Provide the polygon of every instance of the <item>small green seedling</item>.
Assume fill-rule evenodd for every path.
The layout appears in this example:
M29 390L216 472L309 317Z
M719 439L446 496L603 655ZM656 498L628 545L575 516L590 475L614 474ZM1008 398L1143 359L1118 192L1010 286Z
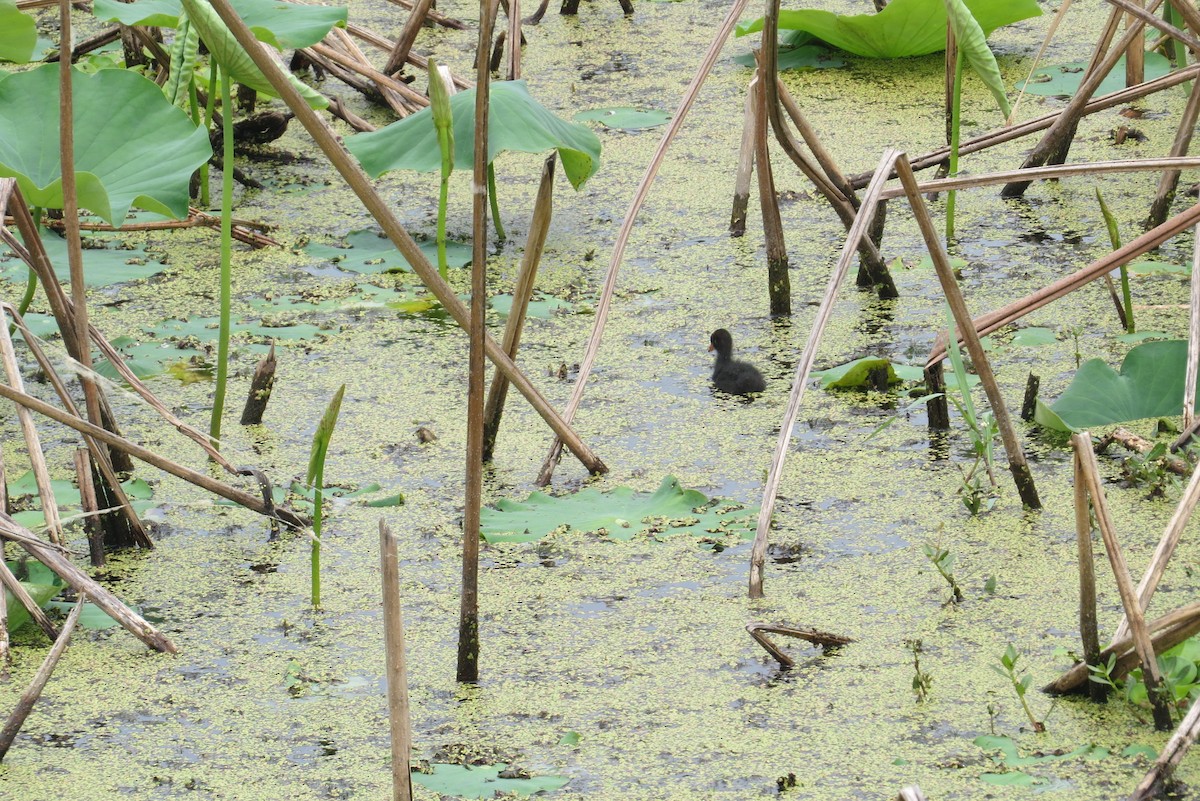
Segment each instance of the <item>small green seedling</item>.
M912 681L912 687L918 703L923 703L928 700L933 681L931 674L921 669L920 655L923 651L921 639L907 639L903 642L913 655L913 661L914 675Z
M322 525L323 487L323 472L329 444L338 416L345 389L344 383L335 393L314 434L307 473L306 482L314 491L313 532L311 543L311 605L316 609L320 607L320 556Z
M947 603L957 603L963 601L963 593L953 573L953 567L956 560L949 550L934 545L926 544L922 548L925 555L950 587L952 595Z
M1034 731L1039 732L1045 732L1045 725L1035 718L1025 698L1026 694L1032 683L1032 677L1028 674L1021 675L1016 666L1021 655L1010 642L1000 660L1001 666L991 665L992 669L1000 676L1009 680Z

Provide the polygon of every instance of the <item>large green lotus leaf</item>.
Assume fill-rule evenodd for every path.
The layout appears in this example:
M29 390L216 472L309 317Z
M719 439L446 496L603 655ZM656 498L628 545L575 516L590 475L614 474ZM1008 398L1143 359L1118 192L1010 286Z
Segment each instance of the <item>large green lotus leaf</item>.
M37 33L34 18L17 10L16 0L0 0L0 60L23 63L31 60L37 41Z
M1180 414L1182 409L1187 343L1181 339L1144 343L1130 350L1123 361L1119 373L1115 372L1101 359L1090 359L1080 367L1070 385L1055 403L1048 406L1039 403L1034 419L1045 427L1065 431L1161 416L1174 416Z
M1073 62L1068 64L1045 66L1035 71L1028 81L1017 82L1016 87L1028 94L1043 96L1070 96L1075 94L1081 84L1088 62ZM1096 97L1115 92L1125 88L1125 60L1122 56L1092 95ZM1170 61L1160 53L1146 52L1144 62L1144 76L1147 81L1160 77L1171 71Z
M233 80L264 95L273 97L277 96L276 90L247 52L243 48L207 0L180 0L187 13L190 25L194 26L212 56ZM310 107L320 109L328 107L328 98L298 79L290 72L285 71L285 77Z
M780 12L779 25L781 29L803 30L826 42L850 53L873 58L895 58L933 53L944 49L947 14L943 0L892 0L883 10L876 14L844 16L821 10L785 10ZM986 35L999 27L1042 14L1035 0L965 0L965 4ZM762 29L761 18L738 28L737 35L742 36Z
M491 83L489 111L488 155L489 164L503 150L537 153L557 149L568 179L577 190L599 168L601 145L599 138L585 125L565 121L537 102L529 93L524 80ZM374 132L357 134L345 140L346 146L359 160L366 171L376 177L390 170L403 169L428 172L441 170L441 155L430 107ZM473 165L475 91L470 89L454 94L450 100L454 122L455 168L469 170Z
M206 132L196 127L184 112L167 102L157 84L127 70L102 70L89 76L75 69L73 79L76 178L79 203L111 224L123 219L131 204L181 219L188 209L188 182L193 171L210 158L211 150ZM61 165L59 155L58 66L51 64L0 80L0 177L15 177L29 204L51 208L62 208Z
M554 497L538 492L532 493L524 502L501 500L494 509L483 509L481 517L481 533L488 542L527 542L539 539L564 525L581 532L604 532L614 539L626 541L645 531L658 535L687 533L700 537L736 533L745 538L752 538L757 507L747 508L735 503L709 498L696 490L684 490L674 476L666 476L654 494L635 492L629 487L618 487L609 491L586 489L571 495Z
M276 0L232 0L231 4L258 39L281 50L307 47L322 40L333 26L345 27L347 19L347 8L341 7L280 2ZM98 19L132 25L175 28L177 24L182 7L181 0L140 0L134 3L123 3L116 0L94 0L93 13Z
M436 764L432 765L433 773L413 772L411 776L414 783L419 784L433 792L460 798L491 798L497 793L515 793L521 796L527 796L559 789L569 782L568 777L552 776L535 776L528 778L500 778L499 773L509 766L504 764L491 766Z

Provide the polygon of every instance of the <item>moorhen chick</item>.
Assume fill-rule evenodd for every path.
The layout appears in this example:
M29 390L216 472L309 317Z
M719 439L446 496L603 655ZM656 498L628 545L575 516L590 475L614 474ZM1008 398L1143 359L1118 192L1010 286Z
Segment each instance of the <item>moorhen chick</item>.
M722 328L711 333L709 351L716 353L712 378L713 384L720 390L730 394L745 395L763 391L766 387L764 377L752 364L732 359L733 344L731 335L727 330Z

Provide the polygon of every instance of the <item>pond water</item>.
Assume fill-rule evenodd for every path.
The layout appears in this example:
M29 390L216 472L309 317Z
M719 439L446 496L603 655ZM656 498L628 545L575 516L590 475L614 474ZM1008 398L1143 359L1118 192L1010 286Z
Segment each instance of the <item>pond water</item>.
M1060 649L1078 650L1070 451L1023 426L1044 511L1024 512L1003 468L995 510L971 518L957 494L971 445L956 414L949 436L931 441L919 407L868 440L868 435L911 401L903 394L808 391L788 456L762 601L746 599L748 542L731 537L716 551L685 537L620 542L568 530L533 543L484 546L480 579L481 682L468 688L454 681L465 438L466 340L442 319L400 314L366 298L345 308L275 312L274 322L313 323L321 333L280 346L278 383L262 426L243 429L227 419L223 453L284 483L303 475L313 428L338 385L347 390L325 470L327 483L404 493L401 508L338 504L324 522L322 610L308 607L308 540L294 534L272 542L264 521L146 468L159 502L155 552L116 557L104 575L114 590L157 622L181 650L177 657L151 654L123 632L79 633L0 770L0 795L16 798L384 798L390 785L376 526L382 517L398 535L416 758L460 746L514 760L533 773L569 777L559 799L740 799L781 794L776 780L795 774L785 798L887 798L914 782L932 798L971 799L1042 791L1067 800L1127 794L1150 764L1128 748L1167 740L1127 705L1028 695L1047 732L1033 733L1010 686L990 669L1013 642L1036 688L1071 665ZM555 489L631 487L652 492L667 474L707 494L757 504L793 372L845 232L782 155L776 154L796 313L786 321L768 316L761 228L754 202L745 238L726 237L748 70L731 61L747 44L729 43L640 214L577 430L612 470L595 480L568 454L555 474ZM615 2L593 1L574 19L552 14L528 30L522 68L536 98L561 114L607 105L673 110L726 6L705 0L641 4L628 20ZM960 193L958 224L966 301L976 314L1014 299L1108 252L1092 186L1099 183L1128 240L1140 227L1158 176L1126 175L1034 186L1024 201L1002 202L991 188ZM356 275L294 249L307 240L330 242L372 224L298 126L268 150L301 157L245 164L272 189L239 192L236 216L270 223L285 248L235 253L235 314L257 322L261 297L341 298L378 288L416 294L411 274ZM575 308L528 323L519 361L554 405L563 408L586 338L613 240L635 184L662 132L597 130L604 144L602 169L577 193L560 176L538 290ZM887 63L849 58L846 68L787 74L789 88L846 172L870 170L888 145L919 154L941 143L942 55ZM94 291L94 322L112 338L178 315L216 315L217 239L207 230L127 237L167 253L167 270L157 277ZM872 354L920 364L945 320L931 269L896 269L900 300L883 302L850 286L842 292L817 367ZM1010 405L1018 405L1028 372L1040 374L1044 399L1058 397L1075 370L1075 354L1117 362L1126 349L1103 289L1088 287L1025 321L1055 330L1056 342L1038 349L997 343L992 363ZM549 443L545 425L511 392L484 499L526 498ZM1177 90L1141 101L1143 142L1112 143L1116 109L1083 121L1071 157L1097 160L1166 154L1186 95ZM512 290L542 157L507 153L496 162L508 242L488 262L491 289ZM1135 573L1145 565L1179 493L1158 500L1116 484L1119 464L1102 458L1113 513ZM709 331L730 328L740 353L764 369L768 391L748 404L710 390ZM1136 280L1140 328L1186 333L1186 278L1157 275ZM749 621L826 629L857 640L832 654L779 638L798 663L786 673L744 632ZM393 173L378 184L409 230L432 236L438 184L434 176ZM1107 750L1021 769L1040 782L1023 791L988 783L1007 768L973 739L991 733L1011 736L1023 755ZM991 39L1009 85L1023 78L1050 21L1046 15L997 31ZM115 393L120 418L132 436L189 465L203 461L128 394ZM1045 58L1051 63L1087 58L1107 6L1080 0ZM1151 610L1160 614L1193 597L1200 550L1186 536ZM206 424L212 384L159 377L151 383L170 408L200 428ZM468 75L475 33L425 29L416 46ZM893 202L882 252L914 266L923 250L911 213ZM0 690L0 708L10 708L46 651L31 633ZM405 13L378 0L351 3L351 18L393 36ZM967 79L964 121L976 133L1000 123L984 89ZM464 239L470 224L469 176L455 173L450 191L449 234ZM959 605L921 550L927 543L950 549L965 597ZM1018 165L1026 140L969 158L963 168L978 173ZM922 641L921 668L933 678L928 701L916 703L909 640ZM1120 601L1101 570L1102 637L1116 625ZM231 397L243 396L257 355L243 349L234 364ZM381 125L386 117L331 79L321 86ZM6 464L24 464L14 420L2 420ZM51 462L66 471L68 434L46 427ZM1161 258L1187 263L1191 237L1165 246ZM1019 114L1036 115L1059 101L1025 98ZM439 10L471 21L475 8L456 1ZM1186 759L1178 778L1194 784L1200 767ZM866 12L868 2L820 4ZM420 425L439 439L418 445Z

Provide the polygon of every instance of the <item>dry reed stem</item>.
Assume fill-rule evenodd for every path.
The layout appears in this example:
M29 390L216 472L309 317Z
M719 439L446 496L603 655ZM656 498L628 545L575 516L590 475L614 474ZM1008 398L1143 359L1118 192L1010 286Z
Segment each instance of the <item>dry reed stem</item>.
M412 7L410 14L396 40L395 45L383 70L388 75L392 75L401 70L408 60L408 56L419 32L425 21L432 6L432 0L416 0Z
M1073 460L1073 494L1080 589L1079 614L1081 641L1085 665L1095 666L1100 664L1100 647L1097 622L1094 554L1092 544L1091 515L1085 482L1080 461L1077 456ZM1090 694L1093 701L1101 701L1107 696L1107 688L1103 685L1089 681Z
M412 797L411 766L412 738L402 610L399 594L399 575L396 538L382 518L379 523L381 572L386 661L386 673L390 734L393 801L410 801Z
M1107 0L1110 4L1125 10L1131 20L1135 18L1159 30L1167 36L1184 44L1196 54L1200 54L1200 40L1185 31L1181 30L1148 12L1145 8L1128 0ZM1137 79L1134 84L1141 83L1143 79ZM1127 59L1127 81L1129 76L1128 63Z
M849 231L839 259L832 272L804 349L796 365L789 398L765 484L751 553L748 586L749 598L763 598L763 575L770 524L794 425L796 421L817 350L832 314L834 303L857 250L858 242L866 235L885 181L897 159L902 157L900 151L888 148L883 154L876 172L876 178L866 190L855 220Z
M1169 740L1152 767L1129 798L1129 801L1147 801L1160 795L1167 781L1186 753L1200 735L1200 697L1193 704L1175 732Z
M798 638L826 648L838 647L855 642L853 638L812 629L803 629L786 626L757 623L751 622L745 627L750 636L764 648L780 665L784 669L790 669L796 663L766 635L772 633Z

